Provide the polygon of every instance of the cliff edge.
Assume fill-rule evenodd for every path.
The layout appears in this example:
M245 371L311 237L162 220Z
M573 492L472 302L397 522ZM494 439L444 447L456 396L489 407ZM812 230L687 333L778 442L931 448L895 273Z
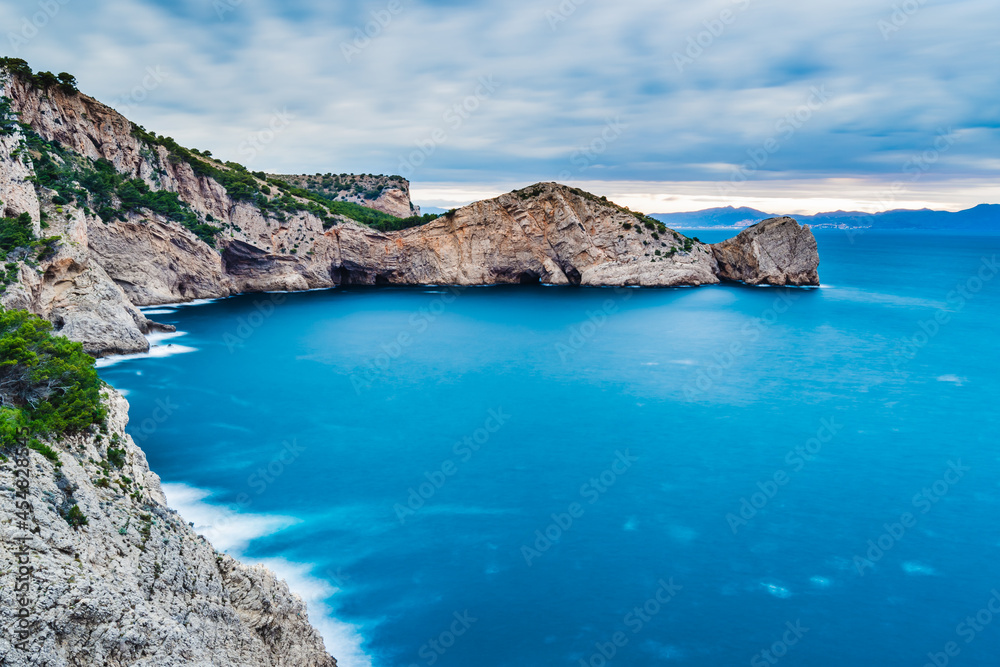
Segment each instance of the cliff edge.
M0 471L0 623L7 630L0 637L0 664L11 666L130 665L211 665L215 667L336 667L317 632L310 626L304 603L264 567L244 565L216 551L167 505L157 476L150 471L145 456L125 431L129 405L119 393L107 387L102 400L108 411L106 432L92 432L48 442L47 456L32 449L9 450ZM26 651L16 647L19 613L27 619ZM19 574L20 563L33 570L26 592Z

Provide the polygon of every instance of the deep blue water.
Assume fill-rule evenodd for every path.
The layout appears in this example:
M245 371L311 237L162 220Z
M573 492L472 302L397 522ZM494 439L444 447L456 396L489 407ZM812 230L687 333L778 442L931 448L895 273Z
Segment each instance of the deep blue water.
M855 236L819 231L823 289L727 287L647 290L528 288L334 290L291 295L251 295L151 314L187 333L159 351L189 353L126 360L101 370L107 381L129 393L133 433L174 500L211 537L251 561L263 560L283 571L308 598L342 665L547 666L593 664L631 665L906 665L945 664L972 666L998 664L1000 627L987 607L1000 583L997 330L1000 283L982 263L1000 253L1000 237L870 233ZM355 631L321 617L322 606ZM704 241L720 240L725 232L697 232ZM368 658L351 658L351 640Z

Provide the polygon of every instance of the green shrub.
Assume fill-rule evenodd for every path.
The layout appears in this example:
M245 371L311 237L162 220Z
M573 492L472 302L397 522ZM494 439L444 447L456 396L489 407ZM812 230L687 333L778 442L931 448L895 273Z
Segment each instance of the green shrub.
M33 223L31 217L28 213L22 213L16 218L0 218L0 250L5 254L13 249L32 245L35 238L33 231Z
M48 445L36 439L32 439L28 444L28 448L38 452L47 459L57 465L61 465L61 462L58 453Z
M18 114L11 109L11 99L5 96L0 96L0 136L8 136L14 134L18 128Z
M89 522L87 518L79 508L78 504L74 504L69 510L66 515L65 518L68 524L75 528L88 524Z
M0 448L4 449L13 448L21 443L27 431L28 427L27 421L23 412L16 408L4 407L0 407Z
M107 458L111 465L119 469L125 465L126 459L126 453L124 449L108 448L107 453Z
M51 335L52 324L25 311L9 311L0 309L0 384L2 388L4 403L22 411L32 433L51 435L80 432L95 424L103 424L107 415L100 398L101 383L94 366L94 359L84 352L82 346L63 337Z

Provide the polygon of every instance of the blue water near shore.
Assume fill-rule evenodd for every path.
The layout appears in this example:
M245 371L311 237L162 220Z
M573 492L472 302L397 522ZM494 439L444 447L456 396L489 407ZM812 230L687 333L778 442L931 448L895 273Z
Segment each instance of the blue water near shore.
M822 289L786 289L737 286L645 290L520 288L348 289L288 295L249 295L196 306L157 309L154 319L176 325L183 335L162 342L156 356L119 361L100 370L107 381L129 394L132 433L167 486L169 500L222 548L277 568L310 602L310 613L343 665L405 666L744 665L876 666L996 665L1000 650L1000 607L1000 458L998 439L1000 280L990 262L1000 251L1000 237L819 232ZM709 242L727 232L694 232Z

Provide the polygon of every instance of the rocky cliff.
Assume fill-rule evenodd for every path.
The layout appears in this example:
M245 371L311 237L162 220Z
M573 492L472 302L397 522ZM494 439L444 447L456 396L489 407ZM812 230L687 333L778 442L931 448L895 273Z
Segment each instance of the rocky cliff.
M109 389L104 400L109 409L107 432L79 435L54 442L48 457L28 448L15 451L0 469L0 611L0 664L11 666L130 665L162 665L335 667L336 661L327 654L321 638L309 624L304 604L265 568L245 566L217 552L165 503L158 477L149 470L144 454L125 432L128 405L121 395ZM27 620L27 636L18 637L19 617ZM31 568L31 579L18 578L21 566ZM27 591L15 585L28 580Z
M713 252L718 264L718 274L722 279L757 284L812 286L819 284L818 269L819 259L815 237L807 227L802 227L791 217L779 217L765 220L743 231L734 238L713 246Z
M0 155L0 194L10 215L26 211L51 225L46 233L62 236L57 253L34 272L21 270L21 281L1 298L6 306L27 308L52 320L60 330L97 354L143 350L145 333L153 326L133 307L265 290L295 290L353 284L448 284L545 283L561 285L612 285L661 286L715 284L721 279L784 285L816 285L818 257L811 231L786 218L780 226L768 221L715 248L685 237L654 220L587 193L553 183L544 183L465 207L426 224L395 231L382 231L345 216L315 192L289 188L289 183L317 188L402 189L362 177L304 176L270 178L177 146L172 140L146 132L95 99L56 86L44 90L23 76L8 76L3 91L20 118L41 139L70 152L52 161L80 155L84 171L104 159L124 178L140 180L152 192L175 193L190 220L187 225L150 209L133 207L102 218L80 200L61 202L53 190L28 186L45 149L29 150L9 136Z

